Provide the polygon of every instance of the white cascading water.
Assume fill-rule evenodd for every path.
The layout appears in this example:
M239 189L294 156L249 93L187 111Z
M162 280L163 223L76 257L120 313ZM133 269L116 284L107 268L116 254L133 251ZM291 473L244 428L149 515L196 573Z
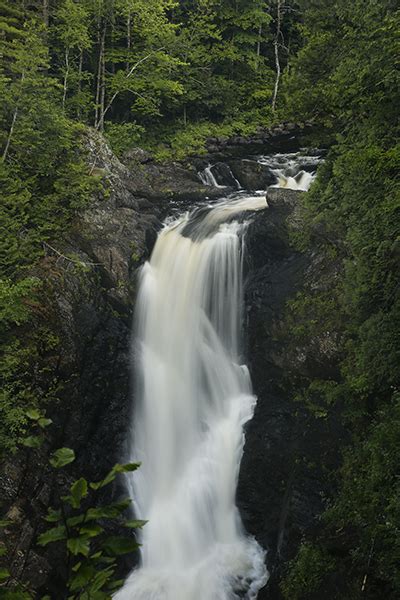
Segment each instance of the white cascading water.
M302 191L308 191L312 182L315 178L315 174L304 171L300 171L297 175L294 176L286 175L279 170L275 170L274 172L277 177L278 182L270 187L276 187Z
M227 186L219 185L212 171L212 165L208 165L204 170L198 173L199 176L201 180L204 185L210 186L218 188L223 188Z
M308 191L316 176L316 169L322 160L321 156L317 154L311 156L306 154L296 153L289 153L285 154L277 153L275 155L263 156L258 157L258 162L269 167L277 179L277 183L270 187L276 187L302 191ZM301 167L306 167L307 170Z
M204 185L219 188L225 188L228 186L219 184L212 170L213 166L209 164L203 171L198 172L198 176ZM226 169L229 175L230 180L235 183L237 190L241 190L242 186L238 180L233 174L231 168L227 165L225 165L225 169Z
M137 517L148 521L141 533L141 565L131 573L123 587L114 597L118 600L212 600L255 599L259 590L267 581L264 552L254 539L244 532L235 502L235 494L244 442L243 426L252 418L256 400L253 394L248 370L240 358L240 342L242 295L242 261L244 224L232 220L237 212L266 208L265 196L241 198L198 209L167 224L159 235L150 261L143 266L136 316L136 373L138 381L130 460L141 460L141 468L128 479Z

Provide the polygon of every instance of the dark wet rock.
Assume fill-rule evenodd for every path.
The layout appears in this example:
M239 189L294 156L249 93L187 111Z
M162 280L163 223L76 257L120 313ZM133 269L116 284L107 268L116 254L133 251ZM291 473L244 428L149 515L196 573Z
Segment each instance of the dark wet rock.
M306 192L299 190L293 190L288 188L280 187L268 187L266 194L267 201L269 205L278 209L278 210L282 210L283 207L295 208L301 201L301 196Z
M319 516L324 508L324 499L331 490L325 473L337 465L344 433L335 414L319 418L313 416L295 399L299 378L332 373L338 360L338 345L333 332L322 332L311 344L298 348L294 343L287 322L287 302L305 287L321 286L335 276L335 265L325 264L316 252L301 254L292 247L288 230L288 224L301 218L302 192L269 188L267 196L269 208L256 215L249 228L247 235L248 273L246 286L247 354L255 393L258 399L254 416L248 425L237 494L239 506L246 529L268 550L267 562L271 575L269 583L259 594L259 600L280 600L279 579L284 564L293 557L305 531L310 531L317 526Z
M99 135L92 131L87 135L87 145L90 155L91 173L103 177L109 185L112 196L118 198L119 205L130 208L138 208L137 198L145 198L153 205L166 205L169 201L182 202L194 202L203 200L207 198L217 198L224 194L220 189L204 186L199 179L196 168L191 164L183 165L178 162L158 163L151 159L137 158L138 148L128 152L130 158L127 164L123 163L114 155L109 147Z
M240 136L209 138L207 141L207 151L212 160L223 160L234 157L243 157L251 155L266 154L273 152L298 151L303 144L303 136L306 136L313 132L313 123L283 123L268 129L261 129L252 135L246 137Z
M230 160L229 165L234 175L244 189L253 190L260 190L265 189L276 182L276 177L268 166L261 163L255 160L249 159L243 159L239 160Z
M227 163L217 162L212 167L212 172L214 175L218 184L226 186L235 190L239 187L230 167Z

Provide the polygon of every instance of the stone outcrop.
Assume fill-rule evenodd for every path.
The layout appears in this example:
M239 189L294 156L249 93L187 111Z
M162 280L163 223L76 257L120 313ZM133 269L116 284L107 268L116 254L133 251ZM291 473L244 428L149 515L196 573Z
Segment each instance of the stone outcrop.
M301 123L294 123L291 122L278 124L270 128L261 128L252 135L248 136L216 137L207 139L207 152L212 159L225 161L233 157L247 157L251 155L266 154L273 152L285 152L300 149L301 145L305 145L303 142L303 138L313 132L313 125L311 122Z
M337 465L339 450L344 434L335 415L324 418L313 417L296 398L296 383L306 377L312 378L318 371L328 373L337 360L337 346L332 332L324 332L310 345L299 347L293 340L287 320L287 304L299 290L309 287L318 289L335 274L332 265L323 263L316 252L303 254L295 250L290 242L289 227L301 228L301 203L304 192L270 187L267 192L268 207L251 222L247 235L248 272L246 290L246 310L248 331L247 354L255 393L258 399L254 417L247 427L244 454L241 465L238 493L238 503L246 529L267 549L267 562L271 577L266 587L259 593L259 600L280 600L279 579L286 561L293 557L305 531L316 527L329 489L327 470Z

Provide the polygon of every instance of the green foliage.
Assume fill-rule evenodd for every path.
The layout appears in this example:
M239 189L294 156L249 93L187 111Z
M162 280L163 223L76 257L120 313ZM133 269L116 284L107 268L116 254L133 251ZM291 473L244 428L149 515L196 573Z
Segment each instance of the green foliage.
M135 122L123 123L110 123L107 123L105 133L106 137L109 142L114 153L119 156L122 156L124 152L138 146L142 135L145 131L144 127L139 125Z
M156 130L156 135L150 136L146 135L142 141L142 145L152 151L157 159L161 161L175 159L183 159L188 156L193 155L203 155L206 151L206 142L209 137L227 138L234 135L240 135L244 136L253 134L262 126L271 123L272 116L268 106L261 115L258 111L245 113L233 120L229 118L222 122L217 124L210 121L205 121L188 124L185 128L177 127L167 127ZM162 144L158 141L162 139Z
M55 451L50 459L50 464L55 468L61 468L69 464L75 460L75 455L74 451L69 448L61 448Z
M3 336L10 325L20 325L28 320L30 315L29 306L24 302L34 291L38 287L42 284L39 279L34 277L26 278L14 283L10 279L0 280L0 324Z
M308 598L312 588L318 598L324 594L324 581L331 571L331 561L339 554L342 559L337 563L335 599L398 598L400 593L400 583L395 565L399 562L398 532L400 527L398 473L400 454L399 374L400 314L398 242L400 234L400 188L397 174L400 165L398 139L399 76L393 65L398 63L400 11L393 1L373 2L331 0L327 3L299 1L304 11L304 45L293 62L286 82L287 108L295 118L308 118L336 133L336 142L305 201L306 230L302 238L297 232L296 241L303 250L312 240L327 263L336 262L336 282L324 292L306 292L291 305L295 336L306 345L322 337L326 331L334 331L339 341L339 368L332 379L306 381L297 398L318 416L327 415L333 407L340 410L351 441L344 453L343 466L337 474L337 494L333 495L322 519L321 529L312 545L302 546L282 586L288 598ZM325 568L322 564L319 581L315 581L313 559L304 560L317 546L329 560Z
M138 545L130 530L142 528L147 521L135 520L128 520L123 516L131 502L130 498L103 505L99 500L99 491L113 483L117 475L134 471L140 466L135 463L115 464L100 482L88 482L83 476L69 484L69 492L58 499L58 509L49 508L45 520L49 525L48 529L39 535L37 542L42 548L57 543L57 552L63 552L66 571L66 589L70 600L95 598L101 600L111 600L112 595L123 583L115 577L118 556L137 551ZM33 599L34 594L14 577L6 566L0 568L0 597L5 600ZM43 429L52 423L40 410L30 407L25 415L35 424L36 434L24 439L24 445L29 448L37 448L44 440ZM72 449L63 447L55 451L49 460L50 465L57 470L64 468L75 460L75 454ZM107 535L106 521L111 519L126 530L126 535ZM0 557L7 559L7 552L4 545L0 543ZM0 528L5 528L13 525L12 521L0 521ZM7 587L3 588L3 582Z
M302 600L310 597L313 593L317 591L324 577L327 573L332 572L335 568L335 561L325 550L320 547L307 543L303 543L300 547L296 560L288 565L289 571L289 575L284 582L282 589L285 600Z
M33 415L38 415L38 426L43 427L49 424L37 406L51 400L56 392L57 383L48 375L48 367L42 357L51 355L57 347L58 339L48 328L39 327L33 331L25 332L24 340L17 338L15 331L24 330L32 318L32 309L36 306L38 294L42 285L38 277L26 277L14 283L11 279L0 280L0 309L1 321L0 330L2 359L0 369L2 388L0 394L0 452L14 450L20 437L28 426L30 420L35 420ZM38 443L27 438L24 443L33 445Z
M373 422L366 435L345 452L344 463L341 470L342 484L338 497L324 517L328 525L345 529L356 528L358 536L349 543L347 559L356 573L361 574L368 563L374 579L372 587L378 587L384 582L390 597L396 597L400 590L400 577L397 566L400 560L400 540L398 535L400 522L400 509L398 501L400 490L400 483L398 477L398 464L400 449L400 396L397 392L389 404L377 412Z
M41 23L32 9L26 7L22 0L16 0L15 9L7 8L3 23L4 68L0 73L0 92L4 91L5 107L3 122L7 124L0 143L6 144L13 120L20 133L35 125L35 119L26 118L29 112L46 114L48 98L58 99L58 119L68 116L103 130L105 122L119 153L121 146L114 126L121 126L120 132L126 138L146 130L149 137L155 129L168 125L182 130L188 123L232 121L241 121L243 114L257 115L260 124L266 125L275 77L275 57L271 42L276 34L277 1L247 0L230 1L198 0L189 3L170 0L102 0L98 2L87 0L56 0L50 7L50 20ZM282 8L281 43L280 49L282 67L288 62L288 46L297 47L298 39L292 2L288 1ZM17 142L14 130L10 140L15 149ZM36 104L28 102L34 92L36 96Z
M44 255L44 244L55 236L60 235L79 209L86 204L95 186L94 178L88 176L81 140L83 128L63 115L61 90L58 82L51 74L47 30L22 3L16 3L15 9L7 7L4 11L5 17L0 23L0 84L2 99L0 110L0 219L1 223L0 264L1 368L2 391L0 398L0 452L14 449L27 424L25 411L31 405L46 404L54 395L56 385L47 373L46 358L55 348L58 342L50 327L44 327L39 318L42 281L30 275L30 269ZM46 376L49 382L43 385Z
M115 579L115 574L118 556L134 552L139 546L132 535L123 536L107 535L103 523L103 519L117 519L120 525L137 529L144 525L146 521L126 521L123 514L132 502L128 499L103 505L98 503L93 493L111 484L118 474L135 471L140 466L134 462L123 465L117 463L100 482L88 482L83 476L70 485L68 494L61 497L61 509L49 509L46 519L52 526L38 537L38 545L45 546L55 543L62 543L65 554L65 563L68 569L68 577L67 586L71 599L96 598L108 600L121 583ZM75 457L74 452L68 448L61 448L55 452L50 460L52 466L59 469L73 461Z

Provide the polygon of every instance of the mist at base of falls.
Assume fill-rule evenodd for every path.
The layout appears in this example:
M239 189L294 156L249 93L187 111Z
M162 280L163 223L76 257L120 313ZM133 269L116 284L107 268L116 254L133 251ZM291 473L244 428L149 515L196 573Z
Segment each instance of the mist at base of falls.
M134 503L137 518L149 520L141 532L141 565L131 573L123 587L114 597L118 600L253 600L269 578L265 567L265 553L255 540L245 533L234 501L244 441L244 424L252 418L256 400L253 394L248 370L242 362L241 352L243 236L247 225L235 216L265 208L267 203L262 196L243 197L215 203L202 213L187 213L164 226L158 238L150 261L143 267L136 313L135 348L135 365L137 386L130 460L141 461L142 467L128 478L129 491Z

